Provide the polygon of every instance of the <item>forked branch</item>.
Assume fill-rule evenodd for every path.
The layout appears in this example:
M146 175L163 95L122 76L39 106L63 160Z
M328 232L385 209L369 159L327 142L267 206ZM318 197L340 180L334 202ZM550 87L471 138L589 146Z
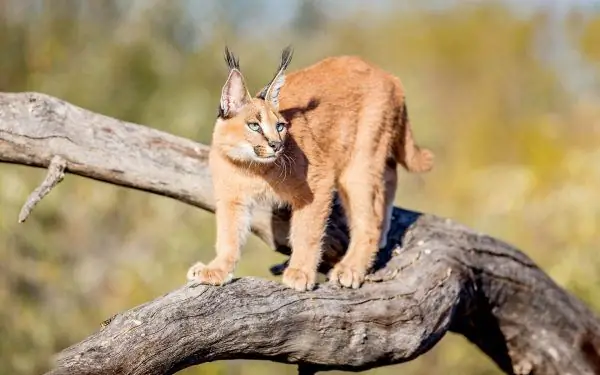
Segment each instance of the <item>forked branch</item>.
M388 250L380 255L379 268L359 290L342 290L325 283L313 292L297 293L277 283L254 278L238 279L226 286L216 287L188 284L162 297L117 315L88 338L60 353L51 374L171 374L191 365L222 359L247 358L299 364L304 371L339 369L355 371L408 361L428 351L449 331L464 335L481 349L507 374L600 374L600 320L580 301L557 285L526 256L513 247L448 220L395 208ZM52 97L34 93L0 94L0 161L47 168L54 157L69 172L123 186L168 196L210 211L214 208L207 162L207 147L160 131L95 114ZM261 207L253 223L253 231L273 248L285 253L290 251L286 240L290 213L284 210L272 211L270 207ZM324 270L338 259L349 241L341 209L336 204L328 227Z

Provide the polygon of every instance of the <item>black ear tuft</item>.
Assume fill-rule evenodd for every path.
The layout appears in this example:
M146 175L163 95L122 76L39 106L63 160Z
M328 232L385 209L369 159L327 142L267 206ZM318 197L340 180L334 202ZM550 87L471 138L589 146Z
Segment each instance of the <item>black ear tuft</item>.
M285 70L286 70L290 63L292 59L293 55L293 49L291 45L288 45L282 52L280 65L278 71Z
M291 45L289 45L282 50L281 59L279 66L275 75L271 81L260 91L257 97L263 100L265 100L271 86L278 77L286 70L290 63L292 59L293 53L293 49Z
M235 69L240 70L239 59L229 50L227 46L225 48L225 60L230 70Z

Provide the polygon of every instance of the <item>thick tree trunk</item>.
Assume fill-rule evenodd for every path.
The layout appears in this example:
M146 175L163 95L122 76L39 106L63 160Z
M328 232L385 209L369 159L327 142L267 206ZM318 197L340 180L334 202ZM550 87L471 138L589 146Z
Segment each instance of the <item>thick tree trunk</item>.
M449 331L464 335L489 356L506 374L600 374L600 320L580 301L558 286L525 255L511 246L446 219L395 208L388 249L380 254L377 268L360 290L345 290L323 282L314 292L297 293L279 284L255 278L242 278L220 288L191 284L114 317L93 335L60 353L53 374L170 374L192 365L221 359L248 358L299 364L303 373L334 369L357 371L408 361L428 351ZM210 177L207 167L207 146L152 129L98 115L52 97L35 93L0 94L0 161L53 168L42 187L29 198L22 219L61 178L64 171L173 198L212 212L214 206ZM270 207L261 207L252 224L253 232L279 252L290 253L287 238L290 214L285 209L272 212ZM323 272L339 259L349 240L342 210L336 203L328 229Z

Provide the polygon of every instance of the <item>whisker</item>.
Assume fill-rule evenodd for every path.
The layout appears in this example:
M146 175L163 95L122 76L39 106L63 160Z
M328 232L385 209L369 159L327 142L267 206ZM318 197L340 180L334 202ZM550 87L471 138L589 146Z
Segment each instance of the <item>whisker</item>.
M286 161L290 162L289 163L289 168L290 176L293 172L293 168L292 170L293 163L293 159L288 155L284 154ZM287 173L287 165L286 167L286 175Z
M283 180L285 183L285 181L287 177L287 173L286 156L287 155L283 154L282 162L284 167L283 170Z
M275 161L275 165L279 168L280 172L278 176L278 179L281 179L282 172L284 167L284 163L281 159L282 165L280 165L279 166L278 161L280 161L280 159L278 159Z
M288 155L286 155L288 159L290 162L290 170L292 170L295 165L296 160L292 157Z

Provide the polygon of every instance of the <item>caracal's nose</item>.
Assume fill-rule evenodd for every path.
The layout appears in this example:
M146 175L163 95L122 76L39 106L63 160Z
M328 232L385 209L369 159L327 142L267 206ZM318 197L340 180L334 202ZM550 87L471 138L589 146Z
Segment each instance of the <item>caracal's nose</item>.
M282 142L278 141L269 141L268 144L273 150L275 152L279 151L282 147Z

